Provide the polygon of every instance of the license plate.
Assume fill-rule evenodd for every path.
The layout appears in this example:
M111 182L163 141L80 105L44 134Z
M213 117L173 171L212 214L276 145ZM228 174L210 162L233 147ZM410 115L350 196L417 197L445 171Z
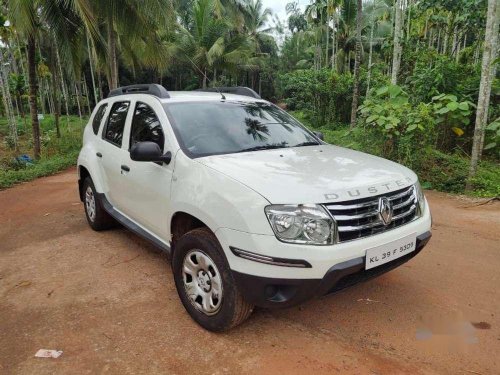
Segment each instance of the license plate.
M391 242L367 250L366 253L365 269L370 269L389 262L410 253L415 250L416 244L416 233L412 234Z

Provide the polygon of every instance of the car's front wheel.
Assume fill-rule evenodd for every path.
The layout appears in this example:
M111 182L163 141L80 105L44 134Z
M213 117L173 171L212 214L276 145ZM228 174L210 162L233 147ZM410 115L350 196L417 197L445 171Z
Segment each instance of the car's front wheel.
M182 236L176 244L172 262L175 282L178 293L184 306L192 318L203 327L211 331L222 331L227 330L243 322L252 312L253 306L245 301L240 293L224 256L223 251L215 235L206 228L199 228L191 231Z

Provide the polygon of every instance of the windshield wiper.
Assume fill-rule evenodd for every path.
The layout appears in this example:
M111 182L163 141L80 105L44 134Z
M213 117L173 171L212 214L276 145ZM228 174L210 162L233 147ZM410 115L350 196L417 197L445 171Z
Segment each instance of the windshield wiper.
M309 141L307 142L305 142L297 144L291 147L311 146L314 145L321 145L317 142Z
M257 146L244 149L243 149L238 152L256 151L261 150L276 149L281 148L285 148L288 146L282 145L264 145L260 146Z

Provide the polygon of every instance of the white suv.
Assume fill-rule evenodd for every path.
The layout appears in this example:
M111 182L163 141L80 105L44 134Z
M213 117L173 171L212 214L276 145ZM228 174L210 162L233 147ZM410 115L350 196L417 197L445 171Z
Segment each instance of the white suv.
M312 297L328 294L379 275L400 265L418 253L430 239L431 215L416 176L411 170L388 160L324 143L321 134L311 132L283 110L264 100L248 88L220 88L219 92L168 92L160 85L134 85L113 90L108 97L97 105L84 132L83 147L78 159L79 189L89 224L95 230L105 229L117 221L164 250L170 256L177 291L184 306L194 320L207 329L214 331L226 330L244 321L255 306L268 308L293 306Z

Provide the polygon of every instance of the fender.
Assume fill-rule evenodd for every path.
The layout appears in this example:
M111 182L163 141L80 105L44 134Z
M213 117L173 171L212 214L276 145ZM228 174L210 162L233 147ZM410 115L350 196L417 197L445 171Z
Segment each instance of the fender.
M249 233L274 235L265 215L264 209L269 203L266 199L256 192L243 184L228 176L185 156L182 152L178 152L176 156L174 175L172 181L170 197L171 207L171 213L168 225L170 225L173 214L180 211L192 215L207 225L214 233L221 228L228 228Z
M84 167L89 173L92 179L95 188L98 193L105 193L107 190L107 186L105 186L105 182L101 175L101 168L98 157L96 154L96 150L92 147L89 141L82 149L79 155L77 163L78 169L78 178L80 183L81 178L80 174L81 172L80 167Z

